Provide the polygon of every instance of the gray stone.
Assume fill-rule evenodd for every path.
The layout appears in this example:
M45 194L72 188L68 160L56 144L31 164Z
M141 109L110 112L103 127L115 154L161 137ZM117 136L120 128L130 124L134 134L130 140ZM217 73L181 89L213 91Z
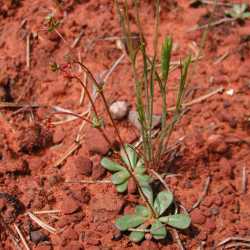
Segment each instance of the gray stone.
M141 125L139 121L139 116L137 112L135 111L130 111L128 115L128 119L130 123L134 125L137 129L141 130ZM161 122L161 116L159 115L153 115L152 120L152 127L153 129L159 126Z
M113 103L112 103L109 108L112 118L116 120L120 120L124 119L127 115L129 110L129 106L128 102L124 101L117 101Z

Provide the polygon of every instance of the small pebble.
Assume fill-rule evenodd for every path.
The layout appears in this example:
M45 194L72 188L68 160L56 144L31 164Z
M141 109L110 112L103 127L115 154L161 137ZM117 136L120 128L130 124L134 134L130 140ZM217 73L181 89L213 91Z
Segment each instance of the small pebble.
M229 148L227 144L225 143L225 139L222 135L216 134L209 136L207 140L208 148L210 152L216 153L223 154L227 152Z
M43 233L40 231L31 231L30 235L31 239L31 241L35 243L36 244L40 243L38 242L46 241L48 240L48 236Z
M129 106L128 102L124 101L117 101L113 103L112 103L109 108L112 118L116 120L120 120L124 119L127 115L129 110Z
M135 111L130 111L128 115L128 119L130 123L136 127L136 128L140 130L141 129L141 125L139 121L139 116L137 112ZM161 116L157 115L153 115L152 120L152 128L155 128L159 126L161 122Z
M200 210L196 209L191 213L191 217L192 223L199 225L201 225L205 223L206 221L206 217L202 214Z

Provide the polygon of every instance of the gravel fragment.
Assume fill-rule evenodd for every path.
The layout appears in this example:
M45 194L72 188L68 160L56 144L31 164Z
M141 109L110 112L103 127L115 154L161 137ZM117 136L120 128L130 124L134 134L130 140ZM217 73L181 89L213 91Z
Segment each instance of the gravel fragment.
M125 118L127 115L129 110L129 106L128 102L124 101L117 101L111 104L109 109L113 119L117 120L121 120Z

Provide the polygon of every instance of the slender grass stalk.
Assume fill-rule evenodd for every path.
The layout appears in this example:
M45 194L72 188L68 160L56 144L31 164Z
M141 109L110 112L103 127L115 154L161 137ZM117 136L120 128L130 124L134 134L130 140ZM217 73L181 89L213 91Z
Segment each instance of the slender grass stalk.
M166 148L171 134L176 124L182 115L182 109L181 105L183 101L184 92L186 84L187 73L190 62L190 57L181 64L181 76L176 102L176 109L172 119L167 123L168 114L167 111L167 94L168 90L167 85L169 72L172 48L173 43L171 38L166 38L162 46L161 57L161 76L158 74L156 65L157 57L159 33L160 7L160 0L155 0L155 23L153 45L154 53L151 60L147 53L139 12L140 12L139 0L134 0L136 23L139 31L140 43L139 51L133 47L130 29L130 24L128 16L128 7L127 0L125 0L125 6L123 10L116 0L115 2L122 29L125 37L128 49L128 53L131 63L133 75L135 81L136 103L136 108L141 126L142 143L144 154L144 160L149 168L153 165L159 165L160 159ZM154 108L154 99L155 83L158 83L160 90L162 102L161 130L157 139L156 140L156 147L154 152L152 133L153 112ZM141 77L137 71L137 67L136 63L139 52L142 56L143 62L143 72Z
M166 149L171 135L174 128L176 124L179 120L182 114L182 107L183 99L185 92L186 81L188 72L188 69L191 62L191 56L188 56L181 65L181 77L180 79L178 92L177 94L176 107L172 120L162 131L162 138L164 138L163 141L162 145L160 145L158 153L159 159L160 161L160 158L165 151L165 149Z

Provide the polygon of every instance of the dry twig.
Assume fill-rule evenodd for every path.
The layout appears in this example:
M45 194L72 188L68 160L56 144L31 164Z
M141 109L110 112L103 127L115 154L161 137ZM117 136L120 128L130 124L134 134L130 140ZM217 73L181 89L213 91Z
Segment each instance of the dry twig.
M30 43L31 35L32 34L28 33L26 39L26 66L29 71L30 68Z
M211 181L211 177L209 176L206 180L204 186L202 194L195 203L189 210L188 208L188 212L191 212L192 211L199 206L204 199L208 192L209 185Z
M82 29L79 34L75 39L71 45L72 50L74 48L75 48L81 39L84 33L84 30Z
M247 192L247 183L248 185L247 180L247 175L246 166L244 166L242 170L242 189L241 193L244 194Z
M68 180L66 181L65 182L65 183L69 183L73 184L75 183L90 184L109 184L113 182L110 180Z
M22 233L18 226L14 223L14 227L20 238L26 250L30 250L30 249L23 235L22 234Z
M250 238L237 237L233 236L235 237L229 237L223 240L218 244L217 244L216 248L220 247L229 243L232 241L236 241L236 243L233 243L230 245L237 244L237 241L239 241L239 243L243 244L247 244L247 242L249 246L250 244L249 245L250 241ZM232 245L231 247L233 247Z
M58 210L46 210L42 211L37 211L31 212L34 214L50 214L59 213L62 211Z
M197 25L192 28L188 30L187 31L187 32L191 32L199 30L205 29L209 27L217 26L223 23L235 21L235 19L233 18L229 18L225 17L227 18L223 18L219 20L213 22L209 24L201 25L202 26Z
M54 234L57 233L57 230L54 228L50 226L46 223L41 220L36 216L32 213L31 212L27 212L27 215L41 227L46 230L49 231L49 232Z
M182 243L177 230L175 229L172 230L174 233L175 238L180 250L185 250L185 249Z

